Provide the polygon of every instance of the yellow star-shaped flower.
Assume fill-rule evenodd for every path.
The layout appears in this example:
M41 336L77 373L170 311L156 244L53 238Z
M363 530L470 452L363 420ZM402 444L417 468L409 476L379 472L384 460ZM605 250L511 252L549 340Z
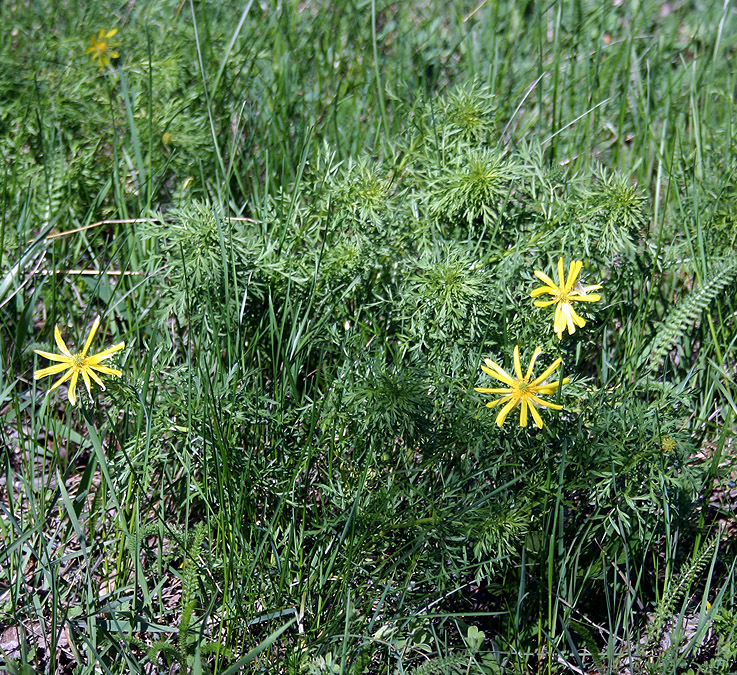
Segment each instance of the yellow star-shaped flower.
M86 356L100 323L101 318L97 317L88 336L83 349L80 353L72 354L62 339L59 327L55 326L55 341L62 355L60 355L39 350L33 350L38 354L50 360L60 362L55 365L35 371L33 379L37 379L67 371L50 389L52 392L71 377L68 390L68 400L74 406L77 401L76 388L79 375L81 374L89 393L91 394L90 377L104 390L104 384L95 371L103 374L121 376L121 371L100 364L100 363L125 347L124 341L94 355Z
M517 405L521 405L520 418L520 426L527 427L528 421L528 407L538 428L543 428L543 421L536 408L540 406L557 410L561 410L563 406L540 399L538 395L551 395L555 393L560 385L560 381L545 383L546 379L555 371L562 362L561 358L556 359L540 376L533 380L532 375L535 362L541 351L540 346L535 349L525 375L523 377L518 345L514 347L514 366L516 377L511 376L497 364L489 359L485 359L485 364L480 367L485 373L507 385L507 388L474 388L477 392L503 395L499 399L490 402L485 405L492 408L498 405L505 404L496 417L496 424L501 427L509 414ZM562 380L564 384L570 381L567 377Z
M98 64L101 69L105 68L110 65L111 59L118 59L119 53L114 49L121 44L118 42L111 42L111 40L118 32L118 28L114 28L106 32L103 28L100 30L97 36L94 35L90 37L91 46L85 50L85 54L90 54L93 61L97 60Z
M565 279L563 258L558 261L558 272L559 284L555 284L548 276L541 271L536 270L534 274L546 285L534 289L531 293L531 297L537 297L544 294L554 295L552 300L533 302L538 307L546 307L555 304L554 329L559 339L562 339L562 334L566 327L570 335L575 334L576 326L583 328L587 322L575 312L572 303L577 301L590 302L595 302L601 299L600 295L591 292L601 289L601 285L582 286L578 279L583 266L583 261L572 261L569 266L568 280Z

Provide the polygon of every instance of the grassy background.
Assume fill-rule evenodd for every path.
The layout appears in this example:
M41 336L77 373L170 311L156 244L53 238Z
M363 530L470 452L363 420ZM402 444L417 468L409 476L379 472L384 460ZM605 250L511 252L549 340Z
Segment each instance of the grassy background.
M0 560L0 663L11 672L139 672L390 673L659 672L732 672L735 661L733 470L731 463L735 406L735 13L729 3L598 2L350 3L249 2L60 3L28 1L0 7L0 140L3 162L0 238ZM472 387L489 385L477 369L485 356L507 365L518 342L525 362L539 343L547 364L560 355L573 382L562 390L563 416L544 410L544 430L515 428L514 413L500 431ZM104 317L94 351L124 339L120 378L74 408L31 374L45 364L32 349L51 349L54 324L79 349L96 315ZM557 342L547 313L531 307L534 268L551 272L559 256L585 260L584 282L605 284L585 330ZM121 57L113 68L99 70L84 53L90 35L117 26Z

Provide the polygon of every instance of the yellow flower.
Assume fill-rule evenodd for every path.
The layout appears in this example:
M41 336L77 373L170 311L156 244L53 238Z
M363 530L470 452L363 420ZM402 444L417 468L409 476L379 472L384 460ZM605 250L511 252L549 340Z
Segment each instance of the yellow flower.
M68 399L73 406L77 401L76 388L79 375L81 374L89 393L91 394L90 377L104 390L105 386L95 371L109 375L121 376L123 372L100 364L104 360L125 347L126 343L122 342L91 356L86 356L100 323L101 318L97 317L88 336L83 349L79 354L72 354L62 339L58 326L55 327L55 341L62 355L37 350L33 350L38 354L50 360L60 362L57 364L34 372L34 380L67 371L51 388L51 392L71 377L68 390Z
M511 377L506 371L497 364L489 359L485 359L486 366L480 366L485 373L507 385L507 388L474 388L478 392L502 395L502 397L485 405L491 408L501 404L505 404L496 417L496 423L501 427L509 413L519 404L521 405L520 418L520 425L526 428L528 421L528 407L538 428L544 427L542 419L537 411L537 407L542 406L557 410L561 410L563 406L545 401L538 395L553 395L559 387L560 382L544 383L547 378L555 371L562 362L561 358L556 359L538 378L531 380L535 362L541 351L540 346L535 349L525 375L523 378L518 346L514 347L514 365L516 378ZM567 383L571 380L567 377L562 382Z
M601 300L600 295L591 292L601 289L601 285L582 286L577 280L583 266L583 261L572 261L569 267L568 280L565 279L563 259L558 260L558 272L559 284L557 285L546 275L540 270L533 273L546 285L535 289L531 293L531 297L537 297L544 294L554 295L552 300L533 302L538 307L546 307L555 304L554 329L559 339L562 339L562 332L567 328L570 335L574 334L577 326L583 328L587 322L573 309L572 301L595 302Z
M94 35L90 37L91 46L85 50L85 54L90 54L93 61L98 60L98 64L101 69L105 68L110 65L110 59L118 59L119 53L114 49L120 45L119 41L113 42L109 41L118 33L117 28L114 28L107 32L103 29L100 30L97 36Z

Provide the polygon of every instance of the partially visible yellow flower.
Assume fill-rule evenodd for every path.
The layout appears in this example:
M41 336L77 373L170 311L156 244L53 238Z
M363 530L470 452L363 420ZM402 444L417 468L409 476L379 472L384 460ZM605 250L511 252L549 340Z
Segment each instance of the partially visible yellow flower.
M661 440L661 448L662 452L667 453L672 453L676 448L676 443L674 439L670 436L664 436Z
M558 261L558 272L559 284L555 284L548 276L541 271L536 270L534 274L546 285L535 289L531 293L531 297L537 297L544 294L551 294L554 299L543 301L534 301L536 307L546 307L555 304L554 329L559 339L562 339L562 333L567 328L569 335L575 333L576 326L583 328L587 322L575 312L572 303L576 301L595 302L601 300L600 295L591 292L601 289L601 285L582 286L578 278L583 266L583 261L572 261L569 266L568 279L565 279L563 258Z
M81 374L89 393L91 394L90 377L104 390L104 384L95 371L109 375L122 376L121 371L100 364L100 363L125 347L124 341L92 356L86 356L100 323L101 318L97 317L88 336L83 349L80 353L72 354L62 339L59 327L55 326L55 341L62 355L37 350L33 350L38 354L50 360L60 362L56 364L34 372L34 380L67 371L50 389L51 392L71 377L68 389L68 400L74 406L77 401L76 388L79 375Z
M519 404L521 408L520 415L520 425L526 427L528 423L528 407L538 428L544 427L542 419L537 411L537 407L541 406L557 410L561 410L563 406L540 399L539 395L553 395L560 385L560 381L545 383L546 379L555 371L562 362L561 358L556 359L540 376L533 380L532 375L534 364L541 351L540 346L535 349L525 375L523 377L518 345L514 347L514 366L516 377L511 376L497 364L489 359L485 359L486 366L481 366L482 371L508 386L505 388L474 388L477 392L503 395L499 399L490 402L485 405L492 408L498 405L505 404L496 417L496 423L501 427L509 413ZM562 380L563 385L571 380L567 377Z
M114 28L106 32L103 28L100 30L97 36L94 35L90 37L91 46L85 50L85 54L90 54L93 61L97 60L100 68L103 69L110 65L111 59L118 59L119 53L114 49L120 46L120 42L114 42L110 41L118 32L118 28Z

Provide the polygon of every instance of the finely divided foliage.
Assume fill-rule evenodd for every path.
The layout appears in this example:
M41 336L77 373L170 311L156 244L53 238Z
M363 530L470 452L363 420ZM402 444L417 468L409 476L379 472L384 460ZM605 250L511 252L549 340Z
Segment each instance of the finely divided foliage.
M0 268L0 671L83 674L164 672L382 675L576 673L731 673L737 668L734 509L737 335L734 84L737 13L729 3L597 2L324 3L258 2L59 3L40 1L3 5L0 38L0 150L3 158ZM88 338L76 354L61 337Z

